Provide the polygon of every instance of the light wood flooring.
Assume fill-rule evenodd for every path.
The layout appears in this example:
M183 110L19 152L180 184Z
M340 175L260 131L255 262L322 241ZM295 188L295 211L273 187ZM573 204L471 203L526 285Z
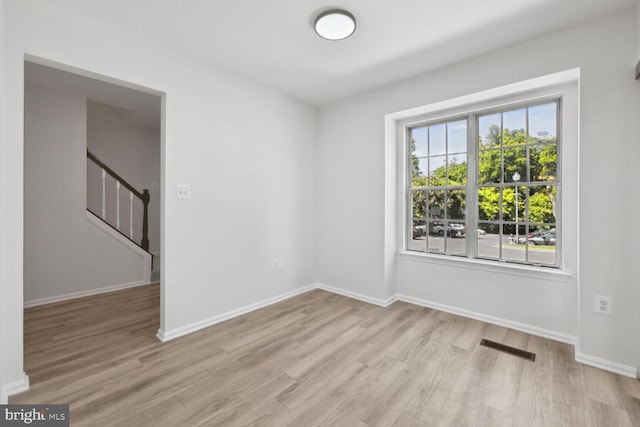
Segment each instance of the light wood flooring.
M164 344L154 338L159 324L159 285L154 285L27 309L25 317L25 365L31 381L31 391L10 398L10 403L68 403L71 408L71 425L164 426L330 426L640 426L640 382L575 363L572 346L433 310L398 302L385 309L326 292L316 290ZM482 337L537 353L534 363L478 345Z

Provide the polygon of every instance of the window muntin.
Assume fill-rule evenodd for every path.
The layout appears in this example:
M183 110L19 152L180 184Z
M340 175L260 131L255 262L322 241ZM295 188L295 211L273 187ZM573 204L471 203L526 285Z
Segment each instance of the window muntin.
M411 211L408 249L412 251L439 253L542 266L558 266L557 239L559 197L558 158L559 98L497 111L471 113L463 118L408 127L410 173L409 200ZM468 167L467 159L472 159L473 164ZM475 242L470 239L471 235L477 236Z
M409 230L409 249L415 251L440 253L463 256L467 254L467 247L464 237L466 230L466 209L468 174L467 168L468 122L466 118L414 127L409 130L409 138L411 145L411 153L409 161L410 181L409 196L411 207L411 230Z

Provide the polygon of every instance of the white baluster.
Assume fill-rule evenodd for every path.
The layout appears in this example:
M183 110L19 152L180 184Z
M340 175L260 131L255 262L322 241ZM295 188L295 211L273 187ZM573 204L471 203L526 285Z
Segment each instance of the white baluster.
M133 192L130 191L130 198L129 196L130 202L129 222L130 226L129 231L129 235L130 239L133 239Z
M119 181L116 181L116 227L119 232L120 229L120 189L121 185Z
M102 171L102 219L105 220L106 218L106 172L103 168Z

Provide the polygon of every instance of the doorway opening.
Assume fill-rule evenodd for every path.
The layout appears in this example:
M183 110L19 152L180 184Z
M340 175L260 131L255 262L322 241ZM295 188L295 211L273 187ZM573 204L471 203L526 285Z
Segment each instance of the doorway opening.
M164 95L157 91L36 58L29 58L24 64L24 298L26 326L41 313L67 318L67 322L57 323L59 330L96 314L94 321L124 327L128 316L124 306L136 311L136 304L119 304L117 299L136 295L145 303L150 317L148 324L128 325L130 335L155 339L155 333L162 324L163 306L160 298L162 282L162 202L164 125L163 121ZM44 321L41 331L25 329L25 369L31 376L32 386L43 375L30 373L29 342L44 346L43 333L49 338L66 331L50 329L55 322ZM74 319L74 310L83 310L83 300L88 311ZM40 334L38 342L29 334ZM109 312L100 311L109 306Z

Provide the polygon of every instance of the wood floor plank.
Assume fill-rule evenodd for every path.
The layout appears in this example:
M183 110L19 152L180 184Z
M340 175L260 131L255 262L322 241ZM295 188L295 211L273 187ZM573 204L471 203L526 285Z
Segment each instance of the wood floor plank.
M515 407L520 384L519 380L522 376L522 372L526 364L531 362L510 354L498 352L496 355L495 366L488 381L490 385L487 390L484 400L485 404L505 414L512 414ZM503 342L516 348L526 348L528 339L528 335L515 331L508 331L504 338Z
M589 407L587 413L586 412L587 425L595 427L596 426L606 426L629 427L638 426L632 420L630 415L624 410L616 408L595 400L591 400L589 403Z
M359 424L359 412L353 409L369 396L367 392L376 374L375 370L355 361L344 369L338 366L331 367L333 374L331 378L335 376L336 380L328 383L324 380L326 376L320 381L312 383L307 382L304 388L293 391L289 388L286 397L290 398L285 403L293 408L288 418L282 420L282 425L299 426L299 425L312 426L347 425L354 425ZM312 396L313 405L309 405L309 400L303 402L297 392L298 390L302 396ZM285 402L283 395L278 398Z
M426 421L422 420L411 415L403 411L399 415L392 425L392 427L429 427Z
M25 309L25 366L31 380L31 390L10 398L10 403L70 403L72 426L329 426L640 426L640 382L576 363L570 345L398 301L386 309L316 289L282 302L162 344L155 337L159 321L159 285L153 285ZM535 363L478 345L481 337L536 353Z

